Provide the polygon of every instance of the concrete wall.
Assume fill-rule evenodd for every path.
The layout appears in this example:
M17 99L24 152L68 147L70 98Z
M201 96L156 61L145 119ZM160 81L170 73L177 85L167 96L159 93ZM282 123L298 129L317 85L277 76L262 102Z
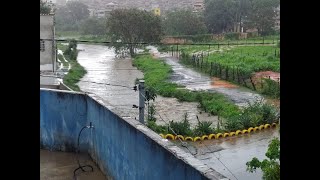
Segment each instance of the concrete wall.
M83 126L92 122L95 129L86 129L81 136L81 144L82 150L88 149L90 154L100 167L103 172L112 176L108 178L119 180L124 179L136 180L147 179L188 179L192 180L203 179L223 179L224 177L195 158L189 153L185 152L170 142L163 139L157 134L135 120L131 119L123 119L111 111L113 107L104 104L102 100L92 95L87 95L81 93L55 90L40 89L40 147L55 150L72 151L75 147L78 133Z
M45 49L45 51L40 51L40 71L55 71L56 69L56 56L55 58L56 51L54 39L54 15L40 15L40 39L44 39Z

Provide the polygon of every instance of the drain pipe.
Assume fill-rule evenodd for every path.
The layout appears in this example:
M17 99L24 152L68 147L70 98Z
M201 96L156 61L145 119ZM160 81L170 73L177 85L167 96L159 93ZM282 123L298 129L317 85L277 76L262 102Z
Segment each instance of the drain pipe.
M76 171L80 169L83 171L81 172L87 172L84 168L84 167L88 167L91 168L91 172L93 172L93 167L90 165L81 165L79 159L78 155L80 152L80 136L83 130L86 129L90 129L95 127L92 124L92 122L90 122L89 126L84 126L80 131L78 135L77 146L77 151L76 149L77 156L76 154L78 164L78 168L75 169L73 173L75 175L73 176L75 180L76 180Z

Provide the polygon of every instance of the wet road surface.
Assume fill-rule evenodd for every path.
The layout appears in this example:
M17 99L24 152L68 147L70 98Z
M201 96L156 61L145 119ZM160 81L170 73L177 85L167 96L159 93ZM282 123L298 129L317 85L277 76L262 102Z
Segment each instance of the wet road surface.
M189 150L182 146L179 146L187 152L191 152L196 158L202 161L210 167L214 169L218 172L224 175L228 178L232 180L236 180L236 178L239 180L262 180L262 172L259 168L255 173L246 172L246 162L250 161L253 157L257 157L260 161L267 158L265 154L267 150L269 142L275 137L279 137L278 127L272 129L267 129L254 133L237 136L214 140L207 140L200 142L189 142L188 146Z

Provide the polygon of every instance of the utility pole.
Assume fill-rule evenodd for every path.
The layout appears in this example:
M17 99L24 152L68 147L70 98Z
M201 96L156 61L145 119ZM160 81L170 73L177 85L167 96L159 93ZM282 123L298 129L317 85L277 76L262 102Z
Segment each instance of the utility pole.
M144 114L145 102L144 104L145 100L145 91L144 82L146 81L142 80L139 80L139 120L143 125L144 123Z

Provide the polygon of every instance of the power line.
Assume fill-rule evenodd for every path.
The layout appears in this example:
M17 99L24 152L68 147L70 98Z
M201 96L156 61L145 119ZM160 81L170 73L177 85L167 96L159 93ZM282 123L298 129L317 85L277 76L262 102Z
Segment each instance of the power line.
M187 145L188 145L188 142L182 142L182 141L179 137L178 139L181 143L181 145L187 149L190 153L190 154L194 155L193 156L197 154L197 151L196 153L192 153L190 149L189 149ZM166 123L164 124L168 124L167 125L173 133L177 136L177 133L171 128L170 124L165 121L161 116L160 114L156 112L159 116L162 121Z
M259 43L260 42L247 43L249 42L243 43L186 43L182 44L178 43L170 43L152 42L139 42L135 43L129 42L120 42L102 41L98 41L82 40L78 40L60 39L53 39L55 40L49 39L41 39L39 40L46 41L52 41L63 42L67 42L74 41L80 43L84 43L103 44L122 44L147 45L172 45L170 46L177 45L202 45L207 46L211 45L215 46L236 45L251 45L266 44L270 44L275 45L276 43L263 42Z
M133 89L133 87L126 86L122 85L114 84L107 83L103 83L92 81L80 80L82 79L69 78L69 79L82 82L86 82L91 83L105 85L119 87L130 88L128 89ZM43 77L47 77L62 78L58 76L46 75L41 75L41 74L39 75Z

